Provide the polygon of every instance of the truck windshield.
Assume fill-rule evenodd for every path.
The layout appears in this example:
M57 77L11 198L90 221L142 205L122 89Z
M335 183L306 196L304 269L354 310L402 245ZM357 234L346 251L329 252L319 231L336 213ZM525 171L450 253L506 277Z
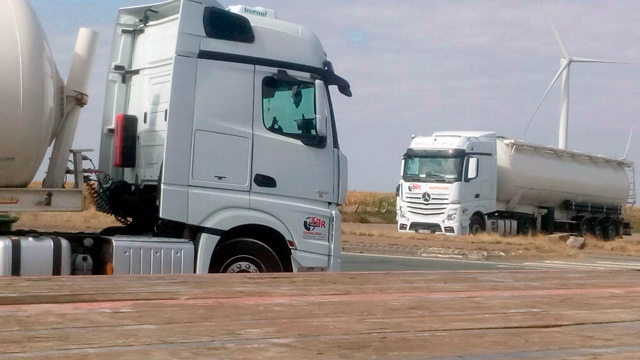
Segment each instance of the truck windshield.
M463 161L463 157L452 157L448 158L438 157L422 157L406 156L403 177L404 181L423 182L443 182L452 183L461 181L462 177Z

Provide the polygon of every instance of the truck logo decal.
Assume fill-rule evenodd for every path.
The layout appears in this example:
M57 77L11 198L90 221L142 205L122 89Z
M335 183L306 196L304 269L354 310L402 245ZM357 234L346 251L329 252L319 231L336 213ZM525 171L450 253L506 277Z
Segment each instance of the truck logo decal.
M421 184L412 183L414 184L409 184L408 189L409 192L411 192L415 190L421 190Z
M6 198L0 198L0 204L3 205L13 205L18 204L20 200L19 199L18 197L8 197Z
M307 217L304 222L303 224L306 231L315 231L317 227L318 228L326 228L326 221L316 217Z
M431 201L432 198L430 193L426 192L424 192L421 197L422 199L425 203Z

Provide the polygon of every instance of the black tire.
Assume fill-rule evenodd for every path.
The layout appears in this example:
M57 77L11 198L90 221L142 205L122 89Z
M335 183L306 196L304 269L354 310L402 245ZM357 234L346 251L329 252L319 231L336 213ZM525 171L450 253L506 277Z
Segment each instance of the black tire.
M533 237L531 236L536 236L537 232L536 226L534 220L532 219L527 219L522 223L522 227L520 233L521 235L528 236Z
M605 237L605 231L606 223L604 219L600 219L594 224L593 229L594 236L598 239L604 239Z
M210 273L253 273L276 272L283 272L283 267L278 257L273 250L264 244L256 240L247 238L234 239L220 246L215 252L209 270Z
M613 219L611 219L605 222L604 221L603 232L603 239L606 241L611 241L615 239L617 235L617 227L618 229L617 221Z
M579 232L579 236L584 237L589 234L591 235L594 233L591 221L589 218L583 218L580 224Z
M485 227L484 220L481 216L477 215L473 215L470 219L469 226L469 234L472 235L476 235L480 233L485 231Z

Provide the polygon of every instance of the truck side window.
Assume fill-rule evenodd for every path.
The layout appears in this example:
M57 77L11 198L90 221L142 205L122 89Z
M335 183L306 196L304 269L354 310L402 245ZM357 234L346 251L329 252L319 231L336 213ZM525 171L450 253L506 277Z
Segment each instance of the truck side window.
M270 76L264 78L262 84L263 114L263 123L266 129L277 134L302 140L306 138L310 138L317 137L315 106L315 84L308 82L293 82L278 80Z
M478 177L479 167L479 159L474 157L468 157L466 161L467 164L466 167L465 182L468 182Z

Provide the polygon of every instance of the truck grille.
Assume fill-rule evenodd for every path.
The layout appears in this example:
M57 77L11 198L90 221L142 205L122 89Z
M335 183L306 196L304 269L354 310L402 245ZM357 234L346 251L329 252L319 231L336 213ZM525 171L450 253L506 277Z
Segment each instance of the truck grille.
M412 222L409 228L409 231L417 231L415 232L423 231L427 231L433 233L437 233L442 232L442 227L438 224L414 222Z
M448 203L448 194L435 194L431 193L431 200L425 203L422 199L422 193L405 193L405 201L407 205L408 212L414 215L423 216L439 216L444 214Z

